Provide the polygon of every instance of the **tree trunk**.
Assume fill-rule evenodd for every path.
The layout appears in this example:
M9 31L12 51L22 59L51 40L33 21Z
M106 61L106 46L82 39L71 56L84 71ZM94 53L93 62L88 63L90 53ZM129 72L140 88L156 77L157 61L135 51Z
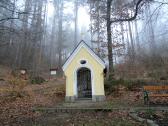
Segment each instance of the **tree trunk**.
M112 53L113 49L112 46L111 31L111 21L110 23L111 17L111 4L112 0L107 0L107 34L108 48L108 53L109 67L109 79L113 78L114 74L113 59L113 51Z
M131 45L131 61L132 65L134 65L135 57L135 51L134 44L132 31L131 27L131 23L129 21L128 24L129 34Z
M58 27L59 25L58 30L58 74L61 75L62 75L62 71L63 73L62 68L62 53L63 49L62 51L63 45L63 0L60 2L59 14Z
M137 25L137 20L135 20L134 25L135 25L135 29L136 39L135 38L136 42L137 50L140 51L140 42L139 38L138 25L137 27L138 23Z
M77 43L77 39L78 25L78 0L75 0L75 11L74 9L75 13L75 27L74 40L74 49L76 47L78 42Z

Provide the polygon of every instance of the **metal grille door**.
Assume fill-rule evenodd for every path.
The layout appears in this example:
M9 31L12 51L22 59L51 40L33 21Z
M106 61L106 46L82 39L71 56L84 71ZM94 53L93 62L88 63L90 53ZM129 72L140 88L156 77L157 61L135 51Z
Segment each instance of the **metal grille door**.
M89 69L85 68L82 68L78 70L77 75L77 82L78 94L78 98L91 98L92 96L91 81L91 73Z

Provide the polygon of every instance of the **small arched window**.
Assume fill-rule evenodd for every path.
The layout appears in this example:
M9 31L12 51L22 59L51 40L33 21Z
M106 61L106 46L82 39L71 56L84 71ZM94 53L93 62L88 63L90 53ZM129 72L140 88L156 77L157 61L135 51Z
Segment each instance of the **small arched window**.
M86 60L81 60L80 63L82 64L86 64Z

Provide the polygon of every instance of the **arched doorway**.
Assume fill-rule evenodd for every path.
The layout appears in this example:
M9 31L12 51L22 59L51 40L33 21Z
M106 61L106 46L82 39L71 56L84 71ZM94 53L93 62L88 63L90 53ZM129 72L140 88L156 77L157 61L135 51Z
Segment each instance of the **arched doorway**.
M91 72L88 68L82 67L84 68L80 68L77 72L77 86L78 94L78 98L92 98L92 91L91 76Z

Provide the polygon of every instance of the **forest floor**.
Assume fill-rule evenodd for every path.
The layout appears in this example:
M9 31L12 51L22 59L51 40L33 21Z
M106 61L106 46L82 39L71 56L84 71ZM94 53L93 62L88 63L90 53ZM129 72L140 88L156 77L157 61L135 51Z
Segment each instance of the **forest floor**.
M107 108L112 107L117 108L121 107L140 106L143 104L142 99L138 99L134 97L135 92L124 92L118 96L112 95L107 96L107 100L101 104L101 102L97 103L88 102L84 103L79 102L75 103L64 103L64 95L57 92L64 90L65 82L63 79L54 79L56 80L49 81L40 85L34 85L30 84L25 87L24 91L26 91L28 95L20 98L15 98L4 96L6 97L0 97L0 126L57 126L84 126L82 125L89 126L98 126L96 125L105 126L123 126L121 125L128 126L142 126L146 124L141 123L137 122L128 116L129 111L125 110L119 110L107 112L100 112L102 111L95 112L93 111L89 112L63 113L51 112L36 111L32 111L33 109L42 107L45 108L65 107L74 108ZM8 88L8 84L4 84L0 83L2 89Z
M94 102L82 102L78 101L74 103L68 103L64 102L65 92L65 80L62 78L53 79L46 82L42 84L29 84L23 89L25 93L24 93L23 97L13 97L6 92L10 87L9 83L3 79L4 77L0 71L0 126L146 126L145 122L141 123L136 121L129 116L130 108L144 107L143 100L142 91L123 91L106 96L106 101L104 102L92 103ZM47 108L58 108L70 108L100 108L111 108L115 110L109 111L87 111L65 112L61 112L51 111L53 112L45 111L34 111L35 109L40 108L45 108L47 111ZM5 73L5 71L2 72Z
M86 103L65 103L64 100L64 96L63 94L57 92L61 92L63 89L64 91L65 81L62 79L56 79L44 83L40 85L36 84L34 85L30 84L25 87L24 90L28 94L23 97L14 98L10 96L4 95L5 93L1 91L8 89L9 85L5 81L1 81L0 84L1 93L0 102L0 126L56 126L61 126L59 125L72 126L79 125L83 126L84 123L87 126L98 125L102 126L109 125L109 126L116 125L120 126L121 125L129 126L132 125L141 126L142 124L137 122L130 117L126 116L128 115L128 111L101 112L86 112L66 113L62 113L52 112L52 113L40 111L33 111L34 108L40 108L38 107L49 108L61 107L78 108L87 108L85 107L99 108L112 106L116 107L117 105L124 106L129 106L130 103L126 100L129 96L133 95L133 92L125 92L125 94L118 97L107 96L107 101L102 103L91 103L90 101L90 104ZM124 101L121 99L124 95L125 96ZM131 102L134 103L133 99Z

